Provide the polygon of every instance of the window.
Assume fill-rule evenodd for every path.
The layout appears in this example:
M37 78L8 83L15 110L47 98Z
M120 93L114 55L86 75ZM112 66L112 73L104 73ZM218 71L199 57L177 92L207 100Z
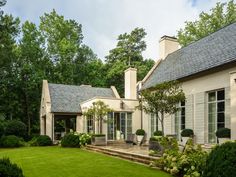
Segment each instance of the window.
M176 134L178 139L180 139L180 134L181 130L185 129L185 101L184 101L180 103L179 102L178 108L179 106L179 110L175 115L175 134Z
M88 118L87 119L87 133L94 133L93 130L93 119L94 118L90 117Z
M158 117L156 115L152 114L151 113L150 127L151 132L151 136L153 136L155 131L159 130L158 129Z
M215 133L217 129L226 127L225 126L225 91L223 90L219 90L217 91L209 92L208 95L208 142L210 143L214 143L216 142L216 138Z

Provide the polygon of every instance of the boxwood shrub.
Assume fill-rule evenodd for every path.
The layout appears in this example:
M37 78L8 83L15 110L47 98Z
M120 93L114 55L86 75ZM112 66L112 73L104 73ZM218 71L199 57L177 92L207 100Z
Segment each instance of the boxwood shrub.
M77 135L75 135L71 133L68 133L70 134L66 134L62 139L61 142L61 146L64 147L80 147L80 137Z
M227 142L223 144L219 146L219 145L214 148L210 153L208 157L206 162L206 166L203 173L203 177L236 177L236 142Z
M2 136L0 140L0 146L6 148L10 148L17 147L21 146L21 139L18 137L14 135L10 135L8 136Z
M158 130L154 132L154 136L162 136L163 134L163 132L162 131L158 131Z
M230 138L231 137L231 133L230 129L226 128L221 128L216 131L216 136L219 138Z
M145 135L145 131L143 129L139 129L136 131L136 135L140 136L144 136Z
M37 137L36 138L36 144L39 146L51 146L52 145L52 141L50 137L46 135L41 135Z
M5 135L14 135L20 137L24 137L26 134L26 130L27 132L26 126L23 122L16 120L12 120L10 121L6 124Z
M184 137L191 137L195 134L194 133L192 129L183 129L181 133L181 136Z
M15 164L11 163L9 159L7 158L2 158L4 159L0 159L0 177L24 177L22 169Z

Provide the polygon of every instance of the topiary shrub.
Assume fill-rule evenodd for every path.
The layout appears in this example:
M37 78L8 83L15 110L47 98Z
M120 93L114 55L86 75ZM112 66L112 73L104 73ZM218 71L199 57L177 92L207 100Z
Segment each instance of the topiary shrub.
M4 159L0 159L0 177L24 177L22 170L22 169L15 164L11 163L9 159L7 158L2 158Z
M2 136L0 140L0 146L6 148L20 147L21 145L21 139L18 137L14 135L11 135L7 136Z
M236 175L236 142L227 142L219 146L216 146L210 153L207 159L205 168L203 173L203 177L235 177Z
M184 137L191 137L195 134L194 133L192 129L183 129L181 133L181 136Z
M231 133L230 129L226 128L221 128L216 131L216 136L219 138L230 138L231 137Z
M46 135L41 135L35 138L36 140L36 145L39 146L51 146L52 145L52 141L50 137Z
M10 121L6 124L5 135L14 135L20 137L24 137L26 134L26 130L27 132L26 126L23 122L16 120L12 120Z
M66 134L62 139L61 142L61 146L64 147L80 147L80 137L77 135L75 135L71 133L68 133L70 134Z
M162 136L163 134L163 132L161 131L155 131L154 134L154 136Z
M145 135L145 131L143 129L139 129L136 131L136 135L140 136L144 136Z

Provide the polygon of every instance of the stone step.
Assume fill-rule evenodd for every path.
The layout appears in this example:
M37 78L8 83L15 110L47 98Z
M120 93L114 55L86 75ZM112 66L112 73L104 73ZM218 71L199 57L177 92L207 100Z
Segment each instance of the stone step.
M105 154L121 158L132 161L137 162L148 165L152 162L158 159L158 157L153 157L140 154L136 154L127 152L120 151L118 150L110 149L103 147L99 147L90 145L86 147L89 150Z

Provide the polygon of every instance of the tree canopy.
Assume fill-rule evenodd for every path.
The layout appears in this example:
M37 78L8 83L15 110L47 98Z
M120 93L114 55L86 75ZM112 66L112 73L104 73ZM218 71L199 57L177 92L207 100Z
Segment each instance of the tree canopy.
M185 22L185 26L184 28L179 30L177 36L179 43L183 46L185 46L206 36L218 30L223 27L233 23L236 22L236 5L233 0L231 0L227 3L222 3L218 2L215 7L211 9L209 13L204 12L200 13L199 18L198 20L192 22L190 21Z
M107 73L107 82L108 84L116 86L116 87L118 91L123 97L124 93L124 71L129 67L136 67L138 72L137 75L138 80L139 80L143 79L148 72L152 67L154 65L154 61L150 59L145 59L142 55L143 51L145 51L146 47L146 43L144 40L146 33L144 29L142 28L135 28L134 30L129 33L125 33L118 36L117 43L116 47L114 49L110 50L108 56L107 54L106 59L107 65L106 63Z

